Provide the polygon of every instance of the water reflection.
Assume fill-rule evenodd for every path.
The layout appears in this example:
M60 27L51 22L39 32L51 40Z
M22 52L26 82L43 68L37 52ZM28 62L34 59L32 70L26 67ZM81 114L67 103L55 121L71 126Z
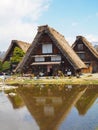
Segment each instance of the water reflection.
M21 108L21 103L18 104L19 108L18 106L17 109L13 106L17 106L17 101L19 100L12 100L19 95L15 94L16 95L10 95L10 93L14 93L13 91L15 90L7 90L7 92L6 90L4 94L4 91L1 91L0 94L0 130L39 130L39 128L35 121L32 117L31 115L25 106L22 106ZM9 102L9 95L11 96L10 99L11 99ZM10 102L11 100L11 104Z
M81 97L78 101L76 105L76 109L77 108L80 115L85 115L87 112L91 107L94 103L98 96L98 87L97 86L93 88L93 86L89 86L89 87L86 91Z
M15 89L11 90L7 90L6 93L10 101L11 102L14 109L18 109L24 106L24 103L22 99L19 94L18 95Z
M14 109L22 108L25 105L32 116L32 117L36 122L40 129L41 130L65 130L65 129L69 130L73 129L74 130L86 130L89 128L89 130L93 130L93 129L98 127L98 122L97 123L96 121L94 125L90 126L90 128L86 126L87 124L84 127L81 122L81 120L78 124L78 127L76 127L77 125L77 123L75 119L76 117L74 119L72 118L76 111L77 110L80 115L86 115L87 112L92 106L96 100L98 96L98 87L96 86L80 86L62 85L36 85L32 86L24 87L22 86L20 87L15 90L11 91L5 91L5 92L10 100ZM8 93L13 93L12 92L17 94L15 96L11 95ZM29 116L25 118L29 120ZM78 120L79 116L79 114L77 118ZM98 119L96 116L97 121L98 121Z

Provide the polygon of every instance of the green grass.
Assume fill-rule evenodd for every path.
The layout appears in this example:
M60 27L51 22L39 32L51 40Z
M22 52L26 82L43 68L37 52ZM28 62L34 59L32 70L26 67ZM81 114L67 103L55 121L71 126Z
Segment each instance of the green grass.
M31 78L33 79L26 78L22 78L12 77L11 79L7 79L5 82L5 84L14 85L29 84L79 84L83 85L92 84L96 84L94 85L98 84L98 79L95 79L91 77L80 78L72 77L68 78L70 77L56 78L58 79L54 78L56 79L52 78L39 79L35 79Z

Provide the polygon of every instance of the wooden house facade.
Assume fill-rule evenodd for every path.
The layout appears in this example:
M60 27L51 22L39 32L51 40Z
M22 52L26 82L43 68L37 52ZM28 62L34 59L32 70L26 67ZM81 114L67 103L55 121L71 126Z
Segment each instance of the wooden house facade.
M87 67L85 65L81 60L69 45L65 39L62 35L52 28L51 28L47 25L44 26L39 26L38 31L35 37L35 38L32 43L28 50L23 59L19 64L16 69L16 72L27 73L32 73L35 75L45 75L49 76L53 75L57 75L58 71L60 71L64 74L67 72L65 71L69 71L73 74L75 74L77 72L82 71L80 70Z
M85 73L94 73L98 72L98 53L94 47L93 47L91 43L87 41L85 37L81 36L77 36L76 39L76 40L72 46L73 49L78 55L85 64L86 64L87 68L82 71Z
M4 57L2 61L3 64L5 61L10 61L12 56L13 56L13 54L15 47L17 47L21 49L25 54L28 48L29 48L30 44L25 42L16 40L12 40L10 45L6 52ZM16 66L13 68L15 69L17 65L16 64L12 66Z

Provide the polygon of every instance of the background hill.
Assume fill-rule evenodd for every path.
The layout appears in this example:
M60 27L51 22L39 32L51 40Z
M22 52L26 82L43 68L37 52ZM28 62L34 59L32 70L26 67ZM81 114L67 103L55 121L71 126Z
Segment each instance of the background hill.
M94 42L93 44L95 49L98 51L98 42Z

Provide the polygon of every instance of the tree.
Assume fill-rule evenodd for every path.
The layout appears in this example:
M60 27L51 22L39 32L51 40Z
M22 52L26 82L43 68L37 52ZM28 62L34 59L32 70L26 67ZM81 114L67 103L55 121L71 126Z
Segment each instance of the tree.
M2 71L5 71L10 70L10 61L5 61L2 66Z
M16 68L16 66L22 59L25 53L24 54L23 50L18 47L15 47L13 53L13 55L10 59L10 61L6 61L2 64L1 65L1 71L5 71L3 72L7 71L12 72L12 70Z
M2 62L0 60L0 72L2 72Z
M24 54L23 50L18 47L15 47L13 53L13 55L10 60L12 64L15 63L17 64L18 63L21 61L25 53Z

